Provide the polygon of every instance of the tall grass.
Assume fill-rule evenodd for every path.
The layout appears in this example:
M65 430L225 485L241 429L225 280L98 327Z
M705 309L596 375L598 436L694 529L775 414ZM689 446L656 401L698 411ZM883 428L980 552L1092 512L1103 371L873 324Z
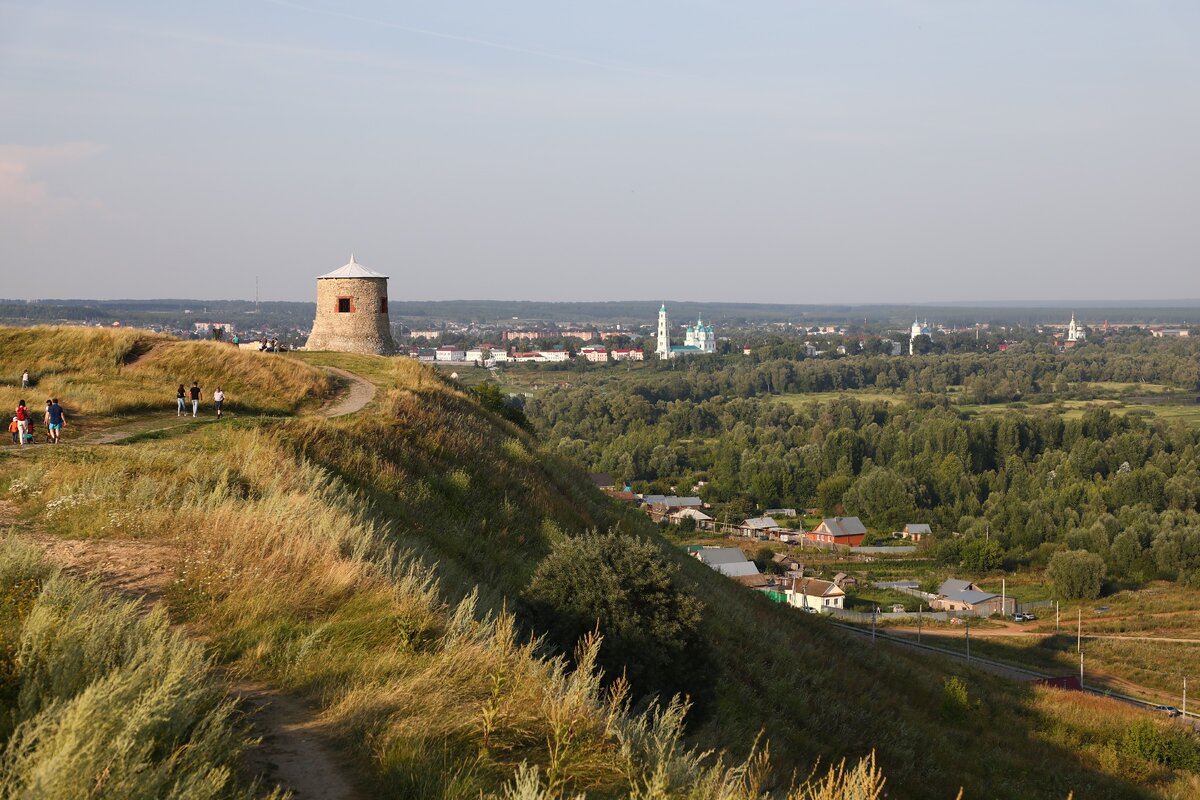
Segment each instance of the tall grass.
M791 773L849 758L854 766L791 788L794 797L874 797L880 774L867 760L876 752L896 796L951 797L964 785L972 796L1007 797L1150 797L1192 780L1184 771L1156 768L1132 780L1105 766L1098 751L1071 748L1070 737L1083 735L1084 720L1000 679L886 648L871 649L753 594L678 554L683 581L706 602L705 630L714 651L714 702L709 718L686 729L683 703L633 710L620 685L603 691L586 644L573 671L523 635L506 607L555 538L617 526L656 536L642 518L607 502L574 470L539 453L529 436L483 412L460 392L416 364L394 362L394 384L372 413L341 421L297 420L243 433L210 429L170 442L144 442L112 452L44 451L23 462L8 490L25 514L62 533L176 539L181 553L171 607L203 628L230 667L312 697L381 794L429 797L751 797L788 794ZM960 676L972 700L961 721L940 714L944 678ZM1118 732L1100 730L1097 744L1120 743Z
M143 330L54 327L0 328L0 408L15 408L18 399L24 398L37 411L48 397L58 397L69 412L105 415L157 409L174 411L176 386L199 381L208 399L218 384L227 394L227 408L258 413L285 413L325 397L333 386L328 376L314 367L272 354L242 351L229 344L196 341L186 342ZM20 374L27 368L36 384L30 390L20 390Z
M133 604L106 598L96 586L82 583L47 568L27 546L0 539L0 622L6 634L0 639L0 732L0 797L45 800L76 798L251 798L258 794L255 787L243 785L236 775L236 758L249 741L231 703L217 685L200 647L171 631L162 610L143 617Z

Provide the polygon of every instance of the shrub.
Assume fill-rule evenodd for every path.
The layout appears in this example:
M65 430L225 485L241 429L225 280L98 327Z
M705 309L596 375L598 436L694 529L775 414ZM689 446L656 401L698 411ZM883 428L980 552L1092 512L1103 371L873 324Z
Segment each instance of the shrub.
M969 697L966 685L958 676L952 676L945 679L943 686L942 707L942 714L947 720L956 721L961 721L966 718L971 708Z
M1105 572L1105 563L1100 555L1081 550L1069 550L1055 553L1050 560L1047 570L1047 575L1054 585L1055 595L1062 599L1094 599L1099 596Z
M529 618L564 652L571 652L580 639L597 628L604 638L598 661L610 678L625 673L637 695L694 691L692 679L704 648L699 635L701 603L675 583L676 566L669 563L653 543L626 534L590 534L560 541L539 566L525 594Z
M985 539L976 538L969 541L961 546L961 563L964 568L973 572L988 572L1002 566L1004 553L1000 545L996 542Z

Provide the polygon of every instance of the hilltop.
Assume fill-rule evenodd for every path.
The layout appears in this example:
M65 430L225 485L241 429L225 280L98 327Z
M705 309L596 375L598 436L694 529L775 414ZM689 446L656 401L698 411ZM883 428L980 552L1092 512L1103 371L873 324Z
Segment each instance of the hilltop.
M952 663L861 642L745 590L676 550L643 518L597 492L577 466L543 450L530 434L486 410L469 392L413 361L354 356L242 353L220 344L186 343L136 332L42 330L0 332L0 394L7 403L19 392L10 382L27 366L39 381L37 398L51 387L90 432L140 422L139 434L116 445L80 444L3 454L4 496L17 537L108 540L155 548L170 575L160 602L191 636L202 637L226 674L265 682L311 704L318 729L347 757L364 796L478 797L483 794L529 797L753 797L838 762L874 758L893 797L954 797L961 785L969 797L1189 797L1200 791L1196 748L1156 721L1143 733L1171 750L1170 759L1130 743L1126 729L1142 724L1136 711L1106 700L1011 683ZM675 706L644 708L594 674L597 644L588 642L570 665L530 637L541 633L524 613L521 599L540 563L567 539L617 529L651 542L675 570L678 588L700 601L706 695L689 722ZM226 422L172 425L174 386L192 379L224 383L234 413ZM379 389L365 410L332 420L316 412L340 387L323 366L338 366L374 382ZM868 759L829 796L872 797L842 786L876 784ZM961 680L966 696L947 691L950 678Z

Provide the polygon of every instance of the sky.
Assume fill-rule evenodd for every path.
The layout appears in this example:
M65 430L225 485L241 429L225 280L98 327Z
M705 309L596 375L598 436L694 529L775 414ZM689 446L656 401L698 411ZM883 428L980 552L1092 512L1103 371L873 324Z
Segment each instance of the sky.
M254 298L307 301L315 296L315 277L355 259L391 277L389 294L396 299L667 300L819 303L1173 299L1200 296L1200 2L917 2L643 0L413 3L358 0L209 0L199 3L0 1L0 298Z

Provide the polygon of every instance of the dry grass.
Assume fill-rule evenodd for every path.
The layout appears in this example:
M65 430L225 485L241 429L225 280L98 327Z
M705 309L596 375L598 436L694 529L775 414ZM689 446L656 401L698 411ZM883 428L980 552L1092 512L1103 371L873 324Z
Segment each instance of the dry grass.
M38 327L30 328L0 328L0 404L12 409L21 397L38 413L48 397L58 397L70 414L111 415L156 409L174 411L176 386L198 380L204 390L206 404L218 384L226 391L228 409L254 413L278 414L295 411L304 404L315 402L330 393L332 385L328 376L316 368L271 354L243 351L231 345L214 342L179 341L163 335L135 329ZM27 368L36 384L23 392L20 387L20 374Z
M252 798L260 794L252 787L241 786L235 777L238 754L248 743L232 704L218 687L201 648L171 631L161 610L145 617L133 604L108 599L95 586L75 581L44 566L30 549L11 540L0 540L0 681L0 797L53 800L81 798Z

